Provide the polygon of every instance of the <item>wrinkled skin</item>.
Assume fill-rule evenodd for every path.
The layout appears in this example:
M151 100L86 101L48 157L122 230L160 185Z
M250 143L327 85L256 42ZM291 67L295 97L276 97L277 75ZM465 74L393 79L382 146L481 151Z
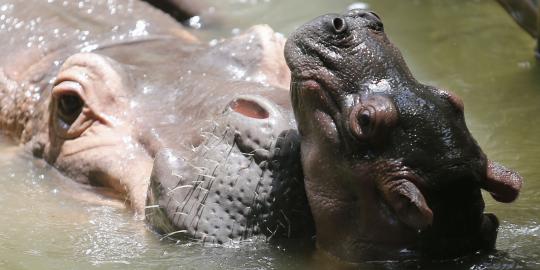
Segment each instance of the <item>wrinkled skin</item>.
M243 239L256 234L272 236L292 236L298 230L309 230L312 221L305 197L299 160L299 138L294 129L295 123L288 99L289 72L283 58L284 38L265 26L257 26L238 36L209 45L200 42L173 19L143 2L131 1L97 0L82 6L75 2L33 0L29 1L4 1L7 8L1 10L0 49L0 125L5 132L18 140L27 149L79 183L109 188L121 195L136 212L146 214L146 220L159 231L166 234L181 230L188 234L173 233L213 242L224 242Z
M494 162L488 160L467 129L464 118L462 101L454 93L418 83L411 74L400 53L386 37L381 20L372 12L353 10L343 15L331 14L322 16L301 27L291 34L285 48L285 56L292 73L291 88L292 102L301 138L301 155L306 191L316 225L317 246L331 255L349 261L373 260L422 256L449 258L484 249L494 249L498 224L497 218L492 214L485 214L481 188L490 192L496 200L509 203L517 197L522 180L518 174Z
M540 22L539 17L540 11L540 7L537 0L496 0L512 17L526 32L534 38L539 39L538 30L540 27ZM538 44L536 50L536 55L537 59L540 59L540 54ZM540 40L538 43L540 44Z

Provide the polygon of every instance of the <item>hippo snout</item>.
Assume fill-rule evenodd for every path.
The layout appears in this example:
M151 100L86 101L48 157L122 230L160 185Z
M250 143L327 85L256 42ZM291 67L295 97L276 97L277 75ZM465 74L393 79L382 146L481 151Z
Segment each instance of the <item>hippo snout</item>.
M264 234L270 237L291 236L299 232L311 231L305 228L313 226L305 194L299 155L300 138L293 127L292 115L288 114L280 106L266 97L255 95L239 95L226 104L221 114L202 132L205 140L188 150L165 148L159 151L155 159L148 194L146 214L147 219L157 231L171 237L189 236L209 243L227 244L260 234Z

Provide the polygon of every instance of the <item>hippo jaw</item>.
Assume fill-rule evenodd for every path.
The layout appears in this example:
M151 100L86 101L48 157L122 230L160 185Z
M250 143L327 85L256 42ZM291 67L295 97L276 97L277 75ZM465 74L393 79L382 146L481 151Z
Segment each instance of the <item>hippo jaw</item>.
M291 35L286 45L285 56L292 73L291 92L293 107L301 137L301 155L307 194L316 225L318 246L333 255L349 261L396 258L424 255L450 257L494 247L498 223L494 215L483 215L484 204L479 188L486 188L501 201L509 202L516 198L521 184L519 175L488 160L467 129L463 114L463 104L457 96L449 92L420 84L413 78L399 52L385 37L380 19L372 12L353 10L342 16L331 14L322 16L306 24Z

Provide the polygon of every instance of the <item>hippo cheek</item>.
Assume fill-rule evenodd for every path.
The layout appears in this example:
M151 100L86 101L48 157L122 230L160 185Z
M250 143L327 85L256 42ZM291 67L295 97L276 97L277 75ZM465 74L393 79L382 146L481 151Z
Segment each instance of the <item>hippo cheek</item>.
M61 151L52 164L65 174L79 182L96 186L111 188L120 194L136 212L142 213L144 209L145 196L152 164L152 159L141 145L134 140L130 140L128 135L122 136L121 131L93 127L89 130L100 135L88 136L82 137L76 140L65 141L62 145Z

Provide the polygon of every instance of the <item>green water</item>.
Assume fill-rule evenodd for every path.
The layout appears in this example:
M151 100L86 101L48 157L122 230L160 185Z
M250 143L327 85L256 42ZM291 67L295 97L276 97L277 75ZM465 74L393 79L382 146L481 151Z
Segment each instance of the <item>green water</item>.
M540 269L540 142L537 138L540 131L540 67L533 57L534 41L521 31L493 0L472 1L468 0L374 0L365 2L383 18L386 30L391 39L402 51L413 72L420 81L452 90L462 97L465 103L467 122L473 134L489 157L519 171L525 178L524 188L518 201L512 204L499 204L486 195L487 211L495 212L502 221L496 252L442 263L369 263L357 267L364 269ZM164 240L150 231L140 219L113 201L104 205L94 193L72 184L54 171L24 155L7 141L0 141L3 150L0 154L0 227L0 269L321 269L337 267L329 262L324 262L309 250L291 245L277 247L258 241L235 247L202 246L196 243L175 243ZM208 31L203 34L209 38L226 35L258 23L268 23L276 30L286 34L297 26L323 13L341 11L354 2L341 0L214 0L219 11L224 14L226 21L217 31Z

